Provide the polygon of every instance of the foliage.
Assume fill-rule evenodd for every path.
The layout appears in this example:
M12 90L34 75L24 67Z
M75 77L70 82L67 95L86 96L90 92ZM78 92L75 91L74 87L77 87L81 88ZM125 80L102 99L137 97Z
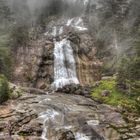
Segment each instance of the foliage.
M12 57L10 53L10 49L6 47L0 47L0 74L4 74L8 79L10 79L12 75L12 71L13 63Z
M27 25L25 24L21 24L19 25L15 25L12 30L11 35L11 41L12 47L17 48L17 47L26 46L29 40L29 30Z
M104 22L103 21L108 20L106 21L109 23L106 23L112 26L110 27L116 28L121 25L122 25L122 24L126 17L128 13L129 7L130 9L130 5L128 1L129 0L113 0L115 1L111 0L103 0L99 2L102 3L104 5L100 12L101 19L103 20L101 23L104 24Z
M99 86L95 87L92 92L92 97L97 100L103 103L105 103L111 105L124 107L124 108L129 110L131 111L135 111L140 112L139 107L140 107L136 97L129 96L118 90L116 85L117 85L116 79L114 78L106 80L101 80ZM109 91L109 95L105 96L102 95L102 92L106 90L107 91Z
M9 41L10 43L10 36L9 36L11 29L10 31L11 27L11 23L12 19L11 14L12 16L10 9L7 4L5 0L1 0L0 3L0 21L1 19L0 26L0 74L4 74L7 78L11 78L12 66L12 58L10 52Z
M0 104L8 99L9 95L9 89L8 82L5 76L4 75L0 75Z
M115 86L117 86L114 84L116 84L115 80L111 80L113 79L109 80L104 80L100 81L100 84L97 88L93 89L93 95L92 93L93 97L95 97L100 98L103 102L115 105L116 105L121 101L118 99L122 98L122 94L118 91L117 90ZM110 92L110 95L105 97L101 95L104 90L106 90Z
M0 3L0 17L1 21L8 20L8 21L11 20L11 14L10 9L6 4L5 0L1 0Z
M134 45L131 50L122 60L118 68L118 76L117 80L118 86L120 89L124 90L128 93L134 95L139 95L140 93L140 42L139 35L138 37L134 43Z

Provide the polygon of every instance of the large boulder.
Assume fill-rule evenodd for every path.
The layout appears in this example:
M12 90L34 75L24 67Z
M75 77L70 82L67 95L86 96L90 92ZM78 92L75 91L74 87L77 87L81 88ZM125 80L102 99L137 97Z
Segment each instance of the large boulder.
M91 89L93 88L90 86L83 86L75 84L69 84L71 85L67 85L61 88L58 88L56 92L64 93L68 94L81 95L86 97L90 97Z

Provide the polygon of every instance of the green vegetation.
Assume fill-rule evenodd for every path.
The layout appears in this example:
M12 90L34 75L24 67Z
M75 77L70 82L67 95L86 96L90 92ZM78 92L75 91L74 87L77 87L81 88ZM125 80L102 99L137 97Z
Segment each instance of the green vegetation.
M11 72L12 74L12 67L13 63L12 58L10 53L10 49L6 47L0 47L0 74L4 74L8 79L10 79L12 75Z
M10 49L10 38L11 40L10 34L11 28L11 24L10 24L12 20L11 16L10 9L6 4L7 3L3 0L1 0L0 3L0 21L1 19L0 26L0 74L4 74L8 79L10 79L12 74L11 75L12 69L12 59Z
M9 83L9 90L10 88L9 93L9 99L16 99L23 95L24 93L25 95L25 92L22 88L15 85L16 84Z
M122 92L117 89L117 84L116 79L112 78L113 79L101 80L99 86L95 87L92 92L92 97L97 100L103 103L115 106L120 106L124 108L129 110L138 112L140 111L139 108L140 107L139 104L140 102L136 99L139 97L136 97L130 96ZM106 95L104 95L103 92L106 91L109 93Z
M135 96L139 96L140 94L140 34L134 42L134 43L133 47L129 51L129 53L125 55L125 56L122 60L118 68L118 75L117 80L118 88L126 92L127 94Z
M9 95L9 87L8 82L5 76L4 75L0 75L0 104L8 99Z
M29 136L30 136L30 132L26 132L22 131L17 134L20 136L24 136L22 137Z
M137 96L137 94L140 94L140 78L139 80L140 76L140 58L126 58L124 59L123 59L119 68L117 81L119 89L123 90L124 91L128 94L130 94L134 96Z

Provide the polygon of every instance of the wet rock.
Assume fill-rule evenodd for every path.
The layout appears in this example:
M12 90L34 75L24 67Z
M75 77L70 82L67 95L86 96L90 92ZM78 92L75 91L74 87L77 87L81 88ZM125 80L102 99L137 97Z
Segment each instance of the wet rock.
M37 136L41 136L43 129L42 131L42 126L37 122L33 121L33 122L23 126L19 131L18 134L19 135L34 136L32 135Z
M112 76L106 76L102 77L102 80L109 80L113 78Z
M47 45L51 44L52 46L53 44L53 42L49 40L48 40L44 43Z
M106 97L110 95L110 91L106 90L104 90L103 92L102 90L101 96Z
M118 140L122 138L132 139L136 139L139 135L140 131L139 122L139 116L135 114L132 117L132 114L126 114L127 120L130 119L129 123L126 123L123 119L120 113L116 112L116 108L107 105L99 104L89 98L82 96L71 94L59 94L58 92L53 94L47 95L32 95L28 94L13 102L5 105L4 109L0 108L0 116L10 114L10 116L5 118L0 118L0 135L3 134L2 137L6 137L10 134L17 140L21 140L24 134L24 139L35 140L39 140L42 134L47 130L50 140L58 139L61 140L73 140L82 138L89 139L94 139L103 140L103 137L110 140L114 140L114 136ZM79 90L76 86L70 91ZM11 122L7 128L7 119ZM86 92L89 88L85 88ZM18 134L18 137L15 135Z
M51 60L49 61L45 61L43 62L45 66L46 65L53 65L53 61Z
M64 131L66 132L62 132L60 137L59 140L76 140L74 135L72 131Z
M45 84L44 80L40 80L38 81L36 87L37 85L37 88L41 89L45 89L46 88L46 84Z
M57 92L69 94L80 95L87 97L90 97L91 89L93 89L89 86L82 86L74 84L70 84L72 85L67 85L62 88L57 89Z

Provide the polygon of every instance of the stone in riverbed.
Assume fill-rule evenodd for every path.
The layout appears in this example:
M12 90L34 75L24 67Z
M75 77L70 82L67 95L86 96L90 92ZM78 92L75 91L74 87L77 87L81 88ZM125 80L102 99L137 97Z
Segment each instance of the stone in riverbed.
M72 131L66 131L64 132L63 132L59 135L61 135L59 139L60 140L75 140L75 137Z
M67 85L62 88L57 89L57 92L69 94L80 95L87 97L89 97L91 92L91 87L89 86L82 86L74 84L69 84L71 85Z
M102 90L101 96L106 97L110 95L110 91L106 90L104 90L103 92Z
M18 134L20 135L24 134L28 136L34 136L32 135L37 136L41 136L42 132L42 128L40 124L39 123L34 121L34 122L28 124L23 126L19 131Z

